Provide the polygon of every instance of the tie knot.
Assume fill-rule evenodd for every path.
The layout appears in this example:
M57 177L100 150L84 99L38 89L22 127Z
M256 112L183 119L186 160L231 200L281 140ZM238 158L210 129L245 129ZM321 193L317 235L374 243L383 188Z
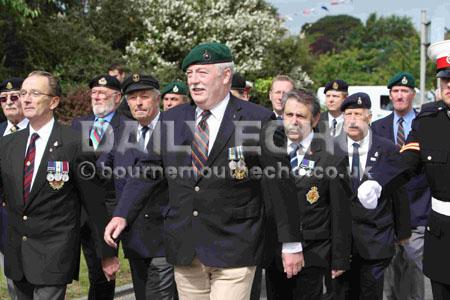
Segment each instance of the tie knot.
M148 126L143 126L141 129L141 133L144 137L147 132L148 132L149 128Z
M402 124L404 121L403 117L400 117L398 121L399 124Z
M358 149L360 146L360 144L355 142L354 141L353 146L354 148Z
M203 111L200 115L200 122L202 122L206 120L211 114L212 113L208 110Z
M335 127L337 124L337 120L335 119L332 120L333 127Z
M38 132L37 134L36 132L32 134L30 139L30 143L34 143L39 137Z

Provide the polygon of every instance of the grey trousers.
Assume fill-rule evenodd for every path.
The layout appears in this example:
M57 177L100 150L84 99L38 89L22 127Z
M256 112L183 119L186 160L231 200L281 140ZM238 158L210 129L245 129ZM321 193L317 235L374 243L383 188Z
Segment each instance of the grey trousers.
M64 300L66 292L66 285L50 286L45 286L35 285L30 283L25 280L21 281L14 281L15 289L17 294L18 300Z
M4 277L6 280L8 291L9 297L10 295L11 300L17 300L17 296L14 288L14 284L12 280L8 278L4 275L4 257L3 253L0 252L0 267L3 272Z
M132 276L133 286L135 294L136 300L172 300L175 293L174 274L174 270L172 265L168 263L164 257L156 257L158 258L136 259L129 259Z
M385 275L384 291L385 295L388 300L424 300L424 276L422 272L422 265L424 238L425 226L420 226L412 230L412 234L408 243L403 246L396 245L396 252L390 264L386 270Z

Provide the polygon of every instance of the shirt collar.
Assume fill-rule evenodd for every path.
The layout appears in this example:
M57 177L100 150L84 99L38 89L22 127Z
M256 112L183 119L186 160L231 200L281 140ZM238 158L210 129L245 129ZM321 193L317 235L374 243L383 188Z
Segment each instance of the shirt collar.
M21 130L27 127L29 122L30 121L26 118L25 118L17 124L16 125L18 128L18 130ZM15 125L13 124L8 120L7 123L7 129L5 130L8 130Z
M330 123L331 123L333 119L336 119L337 123L343 122L344 120L343 113L342 113L336 118L334 118L328 111L328 119Z
M48 123L43 126L38 130L37 131L32 128L31 123L30 125L30 131L29 133L30 137L33 133L37 133L38 134L40 139L44 140L48 140L50 136L55 121L53 117Z
M416 113L415 113L414 109L411 109L407 114L403 116L404 122L410 124L415 117L416 117ZM398 124L398 120L399 120L401 116L399 116L394 110L394 125L397 124Z
M364 148L369 145L371 133L369 129L368 132L366 136L361 140L360 141L356 141L352 139L347 135L348 143L349 147L353 145L353 143L358 143L360 146L360 148Z
M222 119L224 114L225 114L225 111L230 99L230 94L228 93L223 100L216 104L216 106L211 109L210 108L211 116L212 116L219 120L221 120ZM204 110L198 107L196 109L196 121Z
M297 144L299 144L301 145L303 150L306 151L308 149L309 149L311 143L314 136L314 131L311 131L309 135ZM288 147L291 147L294 142L292 141L288 138Z
M157 115L155 116L151 122L147 125L145 125L149 127L149 130L153 130L155 128L160 116L160 112L158 111ZM145 126L142 126L139 122L138 124L138 129L139 131Z
M102 118L108 123L111 123L111 121L115 114L115 111L113 111L111 112ZM95 116L95 121L97 121L100 117L96 115Z

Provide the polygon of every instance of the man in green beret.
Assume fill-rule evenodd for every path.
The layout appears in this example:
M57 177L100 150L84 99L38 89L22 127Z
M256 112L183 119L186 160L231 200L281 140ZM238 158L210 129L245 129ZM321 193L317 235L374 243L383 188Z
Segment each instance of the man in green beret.
M112 246L116 246L115 240L128 224L134 221L138 213L161 180L167 179L170 200L165 215L164 226L166 259L175 266L175 278L180 299L198 300L217 299L248 300L256 267L261 262L263 249L264 211L263 195L270 194L267 201L275 218L280 249L283 259L283 266L288 278L296 275L305 266L300 241L300 221L295 190L291 181L280 176L252 175L251 170L276 169L280 161L259 137L263 135L262 128L272 120L272 112L251 102L241 100L231 95L230 90L234 66L231 51L226 45L217 43L206 43L195 46L183 61L182 68L186 73L191 96L196 106L185 104L162 113L159 131L160 142L153 136L154 147L161 147L139 161L136 166L145 170L157 166L169 171L159 175L146 176L147 180L132 177L127 181L117 207L105 233L105 241ZM281 163L289 170L289 159L282 159ZM268 188L266 192L261 191L263 186Z
M409 242L396 245L396 251L391 263L386 270L385 283L385 293L388 300L403 299L424 299L424 276L422 272L422 267L423 251L425 227L427 223L427 217L430 210L431 198L429 186L424 175L419 175L409 182L406 186L410 203L411 221L411 237ZM413 108L413 101L416 94L415 89L415 79L409 72L399 72L390 79L387 86L390 91L390 98L393 104L394 112L382 119L378 120L372 124L373 133L391 140L400 149L404 144L411 130L413 121L416 117L417 113Z
M161 96L163 100L163 110L165 111L178 105L190 102L188 94L189 94L188 87L183 82L179 81L172 81L163 88L161 92Z

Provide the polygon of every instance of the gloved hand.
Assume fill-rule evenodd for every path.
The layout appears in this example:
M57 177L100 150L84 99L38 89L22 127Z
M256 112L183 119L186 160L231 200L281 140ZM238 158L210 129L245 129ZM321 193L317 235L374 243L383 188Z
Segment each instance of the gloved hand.
M378 203L378 198L380 197L382 189L381 185L376 181L374 180L368 180L366 181L365 181L359 186L357 195L360 202L364 207L368 209L375 209Z

